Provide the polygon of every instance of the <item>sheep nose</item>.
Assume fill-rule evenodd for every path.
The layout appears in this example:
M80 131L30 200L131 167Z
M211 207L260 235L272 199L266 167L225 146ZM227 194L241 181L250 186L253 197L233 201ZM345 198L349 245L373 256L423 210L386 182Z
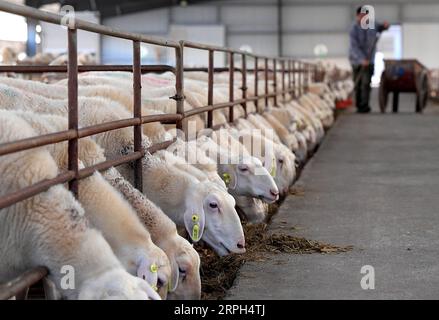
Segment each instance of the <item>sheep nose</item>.
M279 191L277 190L270 189L270 191L271 195L273 195L276 199L279 195Z
M245 240L240 240L237 244L237 248L242 249L246 248L245 247Z

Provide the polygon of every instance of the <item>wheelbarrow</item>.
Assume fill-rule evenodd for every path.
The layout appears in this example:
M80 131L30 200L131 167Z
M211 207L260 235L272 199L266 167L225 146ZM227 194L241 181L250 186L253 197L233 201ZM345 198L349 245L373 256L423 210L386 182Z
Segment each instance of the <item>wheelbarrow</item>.
M417 113L421 113L425 107L428 99L429 88L428 81L428 69L418 61L413 59L404 59L400 60L384 59L385 69L381 76L381 80L379 90L379 104L381 112L385 113L387 107L388 95L391 91L393 94L392 112L396 113L398 112L399 102L399 92L412 92L416 94L416 104L415 109Z

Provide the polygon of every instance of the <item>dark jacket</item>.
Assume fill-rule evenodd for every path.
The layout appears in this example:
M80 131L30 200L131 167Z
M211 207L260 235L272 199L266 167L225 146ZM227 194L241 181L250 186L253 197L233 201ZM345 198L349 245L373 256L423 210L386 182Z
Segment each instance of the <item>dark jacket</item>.
M371 61L372 64L375 55L376 49L376 45L374 48L375 41L377 34L384 30L384 24L377 24L375 29L362 29L360 24L356 20L352 26L350 30L350 38L349 59L352 65L360 65L364 59L372 60Z

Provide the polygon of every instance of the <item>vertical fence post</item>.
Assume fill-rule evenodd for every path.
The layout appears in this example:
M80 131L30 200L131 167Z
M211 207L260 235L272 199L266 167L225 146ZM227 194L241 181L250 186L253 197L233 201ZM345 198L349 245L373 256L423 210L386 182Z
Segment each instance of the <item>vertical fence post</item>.
M312 82L316 82L317 76L317 64L316 64L314 65L313 66L312 81Z
M277 102L278 87L277 78L277 60L275 59L273 59L273 80L274 96L273 100L274 106L278 107Z
M259 93L258 80L259 80L258 73L258 57L254 57L254 93L255 97L257 97ZM259 103L258 99L255 99L254 102L256 113L258 113L260 112L259 107Z
M142 117L141 106L141 55L140 57L141 50L139 41L133 41L133 106L133 117L139 119L139 124L134 126L134 152L143 152L142 147L142 125L141 121ZM137 189L141 192L143 192L143 181L142 162L142 158L135 160L134 167L134 184Z
M233 102L234 100L234 76L235 72L234 67L234 53L230 51L229 56L229 102ZM230 106L232 107L229 107L229 122L233 122L234 120L234 106Z
M302 64L299 60L297 63L298 67L298 96L299 98L302 94L302 92L303 86L302 88L303 82L302 83L303 79L302 68Z
M305 78L304 87L304 93L308 92L310 77L310 67L309 63L304 63L304 74Z
M292 77L293 83L293 97L294 99L297 98L297 84L298 80L296 76L297 74L297 69L296 71L297 66L296 62L294 59L292 63L293 69Z
M209 106L213 105L213 95L214 75L214 51L210 49L208 52L208 104ZM207 116L207 127L210 128L213 126L213 110L209 110Z
M292 62L289 58L288 63L288 92L290 96L291 100L293 98L292 89L293 89L291 76L292 70Z
M69 130L78 130L78 77L77 54L77 30L68 28L68 33L68 126ZM77 198L78 196L78 139L76 134L76 137L68 140L68 170L75 172L75 178L69 182L69 189Z
M176 81L175 85L176 89L176 94L175 98L176 102L176 108L177 114L184 115L184 71L183 67L184 59L183 61L184 46L184 42L180 40L180 44L175 50L175 55L176 65L175 69L176 73ZM183 129L183 123L184 119L182 118L176 122L176 129L181 130Z
M282 75L282 94L283 102L284 104L286 100L285 83L285 71L286 73L285 64L285 60L283 60L281 61Z
M246 100L245 99L247 98L247 80L246 82L247 76L246 58L246 54L242 54L242 99ZM245 117L247 117L247 104L245 100L242 104L244 111Z
M269 92L268 87L268 58L265 58L264 61L264 78L265 84L264 82L265 88L265 107L269 106L268 105L268 96Z

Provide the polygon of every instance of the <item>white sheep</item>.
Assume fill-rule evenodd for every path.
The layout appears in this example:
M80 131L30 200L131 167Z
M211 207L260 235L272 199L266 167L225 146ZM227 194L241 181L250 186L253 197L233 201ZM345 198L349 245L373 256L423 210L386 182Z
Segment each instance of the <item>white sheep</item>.
M287 147L282 144L278 144L266 138L256 131L252 130L241 130L236 137L241 142L242 142L249 152L255 157L259 158L265 165L269 164L272 168L270 170L273 176L281 196L286 196L290 186L294 181L296 176L296 166L295 155Z
M190 211L195 207L200 218L198 234L193 240L199 240L203 234L204 224L204 210L199 209L206 205L206 211L216 212L218 208L209 208L208 198L213 198L224 213L219 218L211 217L207 222L212 225L208 232L206 241L222 254L230 252L243 252L245 244L242 228L234 206L234 200L223 190L219 191L209 186L205 188L201 185L208 182L201 182L199 186L194 184L193 189L203 189L202 193L196 196L190 193L185 197L180 198L180 202L174 204L173 199L166 196L173 191L169 191L159 204L157 199L149 197L150 192L157 194L164 191L160 185L153 186L152 182L160 183L163 179L157 177L157 181L149 178L151 169L144 159L144 179L145 185L144 190L148 190L147 195L151 200L160 206L169 217L180 226L187 226L189 233L192 237L193 225L190 219L192 218ZM0 84L0 106L4 108L20 108L24 110L35 110L42 113L54 113L66 116L66 105L61 101L54 101L33 95L26 95L20 91ZM80 126L86 126L93 125L126 118L127 111L118 104L99 98L81 98L79 102ZM105 155L109 160L128 153L134 149L132 128L124 128L98 134L93 136L97 143L105 149ZM119 166L120 173L131 182L133 177L133 168L126 164ZM186 208L188 212L185 216L185 220L179 215L182 208ZM143 147L147 148L151 143L143 136ZM174 183L179 183L178 172L173 172ZM170 166L162 162L164 175ZM180 179L185 180L184 171ZM222 225L222 230L214 230ZM169 213L167 208L172 209ZM21 99L19 104L17 99ZM170 203L166 207L166 202Z
M104 236L111 246L113 250L128 272L145 279L153 286L157 286L162 297L166 298L166 289L171 276L170 263L165 253L152 242L150 235L141 224L132 208L115 189L108 184L98 172L89 177L79 181L79 200L93 225L103 232ZM67 130L67 120L63 117L16 111L16 115L23 119L40 135ZM100 147L89 138L82 138L79 143L79 159L87 166L95 165L106 160ZM67 169L67 142L52 144L47 147L60 169ZM154 267L158 270L150 270Z
M51 85L36 81L27 81L20 79L16 79L0 77L0 83L6 85L20 89L26 92L52 99L66 101L67 95L67 87L65 86L51 84ZM119 103L132 113L133 109L133 95L123 91L117 90L114 87L102 85L97 85L95 86L80 86L78 89L78 95L81 97L100 97L109 99L115 102ZM150 138L153 143L163 142L172 138L171 134L166 132L165 127L158 122L142 124L143 133ZM148 109L142 104L142 115L151 115L162 114L164 112Z
M225 148L207 136L202 136L197 139L197 146L201 149L210 157L217 162L218 173L225 180L229 193L235 196L236 195L256 197L269 203L275 202L279 197L279 191L272 177L260 160L256 157L240 154L233 153L232 150Z
M299 148L299 145L297 140L295 136L289 132L287 128L281 123L272 115L267 112L263 114L263 116L266 120L276 132L279 137L280 138L282 143L287 146L290 150L295 151Z
M177 235L175 225L169 220L158 208L154 209L154 204L148 203L147 199L137 199L131 195L129 203L138 205L134 208L142 211L142 221L144 221L145 215L149 213L149 219L155 218L160 220L162 224L168 225L165 229L170 238L165 241L161 240L164 243L170 242L173 244L168 247L167 255L173 257L174 261L173 270L173 274L177 273L177 279L178 281L178 267L176 267L175 259L178 259L181 270L184 270L185 284L176 288L177 281L173 289L176 293L171 293L171 295L181 298L188 297L195 297L199 296L199 260L198 256L191 246L182 238ZM27 114L28 120L36 126L41 126L40 130L46 130L47 132L40 131L44 133L65 130L67 127L66 119L56 116ZM105 159L96 146L87 138L80 139L80 158L85 160L87 166L92 165L98 162L103 162ZM159 267L159 289L164 288L169 278L165 263L156 258L154 263ZM126 191L129 183L122 181L121 175L115 175L115 169L103 173L109 182L114 182L116 176L118 182L117 186L123 185L124 187L120 191L125 191L124 195L127 196ZM156 233L152 238L154 242L164 236ZM147 209L138 206L139 201L147 204ZM136 224L129 233L134 233L135 230L140 231ZM60 153L67 150L58 144L58 148L61 147ZM120 231L114 233L121 237ZM149 268L143 270L150 270L147 263L143 264ZM149 254L153 258L158 254ZM164 297L164 292L160 290L161 295ZM110 215L112 210L107 208ZM134 192L135 188L131 188L131 192ZM144 243L138 247L149 244ZM26 118L26 113L21 115ZM135 194L140 197L140 193ZM81 183L80 190L83 188ZM50 124L54 126L51 129ZM90 107L88 110L93 111ZM84 150L85 146L89 147ZM108 172L112 172L111 176ZM159 214L159 218L155 217ZM173 234L174 230L175 236Z
M200 263L200 258L198 254L189 242L178 234L175 223L158 207L130 184L113 168L103 173L108 181L126 197L136 211L139 217L150 233L152 239L155 244L165 251L171 263L172 273L171 280L169 283L168 299L199 299L201 294Z
M134 277L125 271L100 233L89 227L82 208L69 192L62 186L58 185L32 197L0 210L0 256L0 282L7 281L25 271L38 266L46 266L49 270L49 279L56 287L64 298L71 299L145 299L151 298L158 299L160 298L144 280ZM58 174L57 165L45 148L38 148L0 157L0 171L2 175L1 195L16 191L40 181L53 178ZM31 137L36 134L26 122L7 111L0 110L0 143L10 142ZM73 267L75 280L73 290L61 286L61 279L65 276L64 269L67 265Z
M236 202L226 191L215 183L207 180L201 181L184 171L179 169L156 156L152 155L143 158L143 171L144 191L147 197L160 207L179 227L185 227L191 238L195 241L202 239L208 244L220 255L225 255L232 252L237 253L245 253L245 242L242 227L237 213L234 207Z

